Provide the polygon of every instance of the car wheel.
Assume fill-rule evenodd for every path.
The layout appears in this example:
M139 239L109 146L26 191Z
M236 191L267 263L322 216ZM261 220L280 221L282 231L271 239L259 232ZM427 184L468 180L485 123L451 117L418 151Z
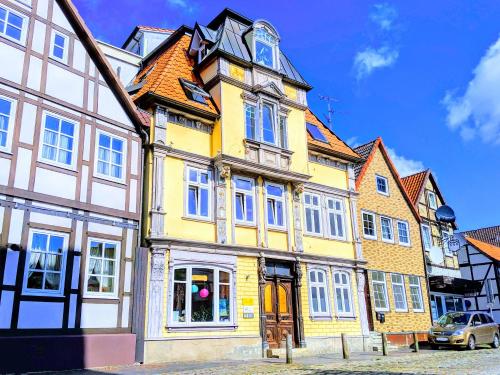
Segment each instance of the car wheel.
M474 350L476 347L476 342L474 336L470 335L467 344L467 349L470 350Z
M430 344L431 349L434 350L438 350L439 348L439 346L435 344Z
M494 338L492 344L491 343L492 348L496 348L495 349L500 347L500 340L498 335L496 334L495 333Z

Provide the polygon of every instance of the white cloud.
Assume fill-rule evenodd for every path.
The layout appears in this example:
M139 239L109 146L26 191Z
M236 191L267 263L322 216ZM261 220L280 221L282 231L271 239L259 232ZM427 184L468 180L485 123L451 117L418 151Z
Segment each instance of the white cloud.
M191 13L195 10L195 6L193 1L191 0L167 0L167 3L173 7L181 9L187 13Z
M376 49L369 47L357 53L354 60L354 68L356 72L356 78L359 80L368 76L375 70L392 66L397 60L399 56L399 52L395 49L385 46L378 49Z
M442 102L448 111L446 121L450 129L459 131L462 138L467 141L475 138L479 136L483 142L498 145L500 144L500 37L487 51L473 71L473 78L468 84L463 96L456 96L454 92L447 92Z
M387 147L387 151L400 176L402 177L414 174L421 171L425 169L424 164L420 161L405 158L404 156L398 155L394 149Z
M361 145L358 141L358 137L357 136L353 136L349 138L344 142L352 148L355 148Z
M373 6L373 10L370 14L370 19L380 27L380 29L387 31L392 29L396 20L398 17L398 12L394 7L387 3L378 3Z

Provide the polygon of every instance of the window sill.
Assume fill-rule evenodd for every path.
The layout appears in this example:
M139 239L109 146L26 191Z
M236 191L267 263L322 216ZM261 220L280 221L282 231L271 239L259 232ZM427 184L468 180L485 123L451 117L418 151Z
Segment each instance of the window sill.
M232 331L236 330L239 326L232 324L234 325L214 325L192 326L169 326L165 327L167 331L172 332L185 332L208 331Z
M396 313L407 313L410 311L407 309L405 310L395 310Z
M2 33L1 35L0 33L0 41L2 38L18 45L22 47L26 48L26 37L24 41L21 41L14 38L10 37L7 35Z
M331 316L314 316L310 315L310 320L313 321L332 321L333 317Z
M288 231L286 227L277 227L271 226L268 224L267 223L268 227L268 231L270 232L287 233Z
M390 244L395 244L395 242L390 240L382 239L382 242Z
M251 225L250 223L248 224L235 222L234 226L237 227L246 228L257 229L257 225L252 223Z
M1 148L0 146L0 157L2 154L6 154L6 156L11 157L13 154L11 149L7 148Z
M116 179L108 176L95 173L93 177L100 180L117 184L124 186L127 186L125 179Z
M304 232L303 236L305 237L309 237L323 239L328 239L326 238L321 234L312 233Z
M425 313L425 310L414 310L411 312L418 313Z
M375 308L374 311L377 312L385 313L390 312L390 309L379 309Z
M120 299L119 297L114 295L112 296L105 295L89 294L83 294L82 298L87 299L100 299L111 300L115 300L119 301Z
M42 297L55 298L63 298L65 297L64 293L48 293L32 291L23 290L22 292L22 296Z
M248 138L245 138L244 141L245 144L251 144L260 148L267 149L274 152L279 153L287 154L288 155L292 155L293 153L294 152L288 149L282 148L276 145L262 141L260 141Z
M57 163L49 160L43 159L38 159L38 163L44 165L62 169L67 171L70 172L76 176L78 173L76 169L73 165L69 165Z
M353 321L357 319L357 317L355 316L335 316L336 320L347 321Z
M371 237L363 235L363 238L367 240L378 241L378 237Z
M49 56L50 61L55 62L61 64L65 66L69 66L67 59L65 60L67 61L65 61L54 56L49 55L48 58Z
M194 217L186 216L182 216L181 219L183 220L197 222L205 223L210 224L215 224L214 220L210 218Z
M377 190L377 193L384 196L388 197L391 195L388 193L382 192Z
M399 242L398 244L401 246L409 248L411 247L411 243L403 243Z

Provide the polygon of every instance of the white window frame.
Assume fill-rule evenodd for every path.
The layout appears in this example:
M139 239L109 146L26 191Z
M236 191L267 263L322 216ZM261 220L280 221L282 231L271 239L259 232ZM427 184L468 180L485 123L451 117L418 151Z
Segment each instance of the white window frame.
M214 197L213 192L213 175L212 170L208 169L201 168L189 165L187 165L185 169L184 204L184 213L185 217L200 220L209 221L213 221L213 201ZM208 189L208 216L204 216L199 214L189 214L189 187L191 186L197 187L199 190L204 189ZM199 181L199 173L208 173L208 184L204 184ZM190 181L190 171L196 171L197 175L197 182ZM201 200L198 200L198 204L197 211L201 213Z
M377 230L377 223L376 216L374 213L362 210L361 213L362 228L363 232L363 237L367 239L376 240L378 239ZM371 216L371 217L373 221L374 231L374 235L372 236L365 233L365 228L363 215L366 215Z
M323 220L321 198L319 194L308 192L303 192L304 220L304 233L314 236L323 236ZM314 232L314 215L310 215L313 220L312 227L313 231L308 231L307 226L307 208L310 208L312 211L317 210L319 213L319 232ZM311 197L311 203L307 204L305 200L307 194ZM318 205L313 205L312 200L313 202L313 197L317 197L318 201Z
M168 292L168 328L185 328L205 326L206 327L223 327L234 326L236 321L235 316L238 312L235 305L236 297L235 279L236 275L235 270L224 266L215 266L203 263L188 263L176 265L170 269ZM191 293L192 277L192 272L193 268L209 269L213 270L214 280L213 279L214 289L219 292L213 298L213 321L209 322L191 322L192 304L191 298L187 298ZM186 268L186 298L185 303L186 317L186 322L177 322L173 321L174 285L175 270ZM220 318L219 303L220 295L219 270L229 274L229 284L230 298L229 302L230 316L230 321L221 323Z
M64 291L66 271L66 265L69 242L69 234L54 231L34 229L29 229L29 236L23 278L22 295L41 296L46 296L59 297L64 296ZM63 238L63 246L61 258L61 265L59 285L59 290L37 289L31 289L27 287L31 251L33 236L35 233L61 237Z
M432 235L430 226L426 224L421 224L422 242L422 244L425 250L429 252L433 245L432 240ZM427 229L428 232L429 246L426 246L426 232L423 228Z
M380 194L387 196L389 196L389 185L388 180L386 177L378 175L375 175L375 179L376 191ZM380 190L379 191L378 183L378 179L381 179L385 181L386 191L385 192Z
M279 66L279 49L278 45L279 43L277 35L270 31L269 28L264 25L257 25L255 29L253 37L253 46L254 56L253 61L257 64L266 68L271 69L277 70ZM272 48L273 54L273 66L271 67L257 61L257 50L256 43L258 41L267 45ZM257 29L262 29L266 30L265 31L276 39L276 42L273 44L260 38L257 38L256 33Z
M448 243L450 236L450 234L445 230L441 230L441 238L442 246L445 252L445 255L448 256L453 256L453 252L449 249Z
M55 60L67 65L68 64L69 46L69 37L66 35L62 33L55 30L52 31L50 46L49 55L51 59ZM56 36L61 36L64 40L63 56L64 57L60 58L59 57L54 55L54 51L55 41Z
M401 220L396 220L396 226L397 230L398 242L400 245L410 247L411 245L411 240L410 233L409 224L407 221ZM399 224L403 224L405 226L408 240L407 242L402 242L401 239L399 228Z
M254 103L245 102L244 105L244 118L245 134L245 138L251 140L258 141L260 132L257 117L257 105ZM247 118L249 110L249 108L253 108L253 118L254 134L254 138L249 138L247 134L247 129L248 125L247 122Z
M128 169L127 166L127 152L128 144L126 139L107 132L97 128L96 133L95 149L94 172L94 176L99 178L116 182L121 183L125 183ZM109 167L110 175L108 175L98 172L99 152L99 139L102 134L111 138L111 147L113 139L119 140L123 143L122 160L121 171L122 169L122 177L120 178L113 177L111 174L111 165L112 167L111 159L111 154L113 148L109 149L110 153Z
M333 296L335 307L337 317L344 318L351 318L355 316L355 307L353 303L352 288L352 275L349 271L341 269L334 269L332 273L333 291ZM347 289L350 307L350 312L343 312L339 311L339 307L337 303L337 299L336 297L338 288L342 291L342 302L344 305L344 295L343 291ZM342 273L347 276L347 284L342 283ZM338 285L335 281L335 275L339 273L339 280L341 281Z
M278 229L283 230L287 228L287 218L286 211L287 213L286 204L286 199L287 193L284 185L269 182L265 182L264 186L265 192L264 196L265 200L265 208L264 210L265 214L265 218L268 228L274 229ZM276 202L282 202L282 208L283 220L282 218L283 225L271 224L268 221L268 200L273 200ZM283 193L281 197L273 195L269 195L267 191L268 186L276 187L281 189ZM275 222L277 222L277 211L275 217Z
M277 147L279 147L279 139L277 121L277 105L272 102L267 100L263 100L260 105L259 116L260 129L259 130L260 142ZM274 137L274 143L264 140L264 119L263 110L264 106L269 106L272 111L272 126Z
M10 112L7 117L9 117L7 126L6 145L2 147L0 144L0 152L11 153L13 133L15 124L17 106L17 102L16 100L6 96L0 95L0 99L10 102L11 106L10 108Z
M233 178L233 195L232 200L233 208L233 212L235 223L241 225L247 225L254 226L256 223L256 191L255 186L256 182L255 179L242 176L236 174ZM244 204L243 211L244 219L242 220L237 218L236 211L236 193L244 194ZM246 220L247 216L245 207L246 205L246 196L252 196L253 212L253 221ZM238 188L236 183L236 179L240 179L251 183L252 187L251 190L247 190Z
M308 268L307 272L308 280L308 287L310 312L311 318L331 318L330 294L329 287L328 273L326 269L318 267L312 267ZM320 307L319 292L319 288L324 288L325 292L326 307L326 311L314 311L313 307L312 298L312 289L316 287L318 299L318 307ZM318 273L322 273L324 278L323 277L323 282L319 282L317 277ZM316 281L311 281L311 275L312 271L316 273Z
M431 191L428 191L427 194L427 196L429 208L436 210L437 208L437 198L435 193ZM431 195L433 198L433 200L431 200ZM433 202L432 206L431 203L431 202Z
M412 308L414 312L424 312L424 304L422 290L420 278L419 276L411 275L410 274L409 278L410 296L412 296L412 287L418 287L418 292L419 302L421 306L421 308L415 308L413 305L413 298L411 298L412 304ZM418 282L417 284L413 283L412 282L412 278L417 278Z
M382 271L371 271L371 280L372 286L373 300L373 304L375 311L383 312L387 312L390 311L390 302L388 296L386 273ZM384 290L384 296L386 304L386 308L377 307L376 305L375 292L374 284L379 284L383 286ZM372 277L374 272L383 274L383 282L381 281L376 280Z
M85 274L83 296L86 298L113 299L118 299L118 294L120 287L120 278L121 256L121 243L117 241L101 239L96 237L89 237L87 242ZM90 292L87 290L88 286L89 271L90 259L90 248L91 242L98 242L104 244L111 244L115 246L115 271L113 276L114 278L114 289L115 289L113 293L99 292ZM103 260L103 256L99 259ZM102 272L100 276L103 276Z
M28 16L24 14L14 10L8 7L3 4L0 4L0 8L4 9L6 12L6 17L5 21L4 30L0 30L0 36L16 43L24 46L26 43L26 39L29 20ZM20 40L18 40L6 34L5 31L6 30L8 17L10 13L12 13L22 18L22 22Z
M280 148L284 149L288 149L288 118L286 115L280 114L278 116L277 129L278 141L277 143ZM283 129L283 133L282 134L281 129Z
M408 312L408 303L406 295L405 282L405 277L403 274L397 273L391 273L391 282L393 295L395 311L398 312ZM402 288L402 295L404 304L404 308L398 308L397 304L396 303L396 294L394 286L396 285L401 286ZM401 279L401 281L394 281L394 276L402 278Z
M381 236L382 241L388 243L395 243L394 229L393 222L392 218L385 216L380 216L380 220ZM392 238L393 239L388 239L384 237L384 230L383 223L382 225L384 219L388 220L390 225L389 227Z
M327 196L325 199L325 209L326 211L328 228L327 229L328 237L332 239L340 240L345 241L347 237L346 224L346 215L344 201L343 199ZM334 214L334 224L337 234L333 235L331 232L331 223L330 214ZM341 216L342 229L343 235L341 236L338 235L339 230L338 229L337 215ZM340 210L336 210L336 202L340 203ZM328 207L331 200L333 203L333 208Z
M62 168L72 170L76 170L76 165L78 157L79 150L78 146L79 136L79 123L74 120L65 117L48 111L44 111L43 116L42 125L39 140L39 151L38 160L43 163L56 166ZM71 164L62 163L56 160L47 159L43 157L44 133L45 135L47 115L56 118L60 121L64 121L72 123L74 125L74 129L72 153L72 157ZM61 133L59 131L59 138ZM59 145L57 148L59 149Z

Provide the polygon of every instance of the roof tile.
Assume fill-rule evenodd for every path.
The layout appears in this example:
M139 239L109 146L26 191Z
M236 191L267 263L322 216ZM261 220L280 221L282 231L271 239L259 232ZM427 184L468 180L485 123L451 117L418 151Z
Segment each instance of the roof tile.
M417 203L422 186L424 184L428 171L429 170L425 170L412 175L401 178L402 183L410 198L414 205L418 204Z
M471 237L465 236L466 241L490 257L498 261L500 261L500 247L495 246L491 244L487 243L481 241Z

